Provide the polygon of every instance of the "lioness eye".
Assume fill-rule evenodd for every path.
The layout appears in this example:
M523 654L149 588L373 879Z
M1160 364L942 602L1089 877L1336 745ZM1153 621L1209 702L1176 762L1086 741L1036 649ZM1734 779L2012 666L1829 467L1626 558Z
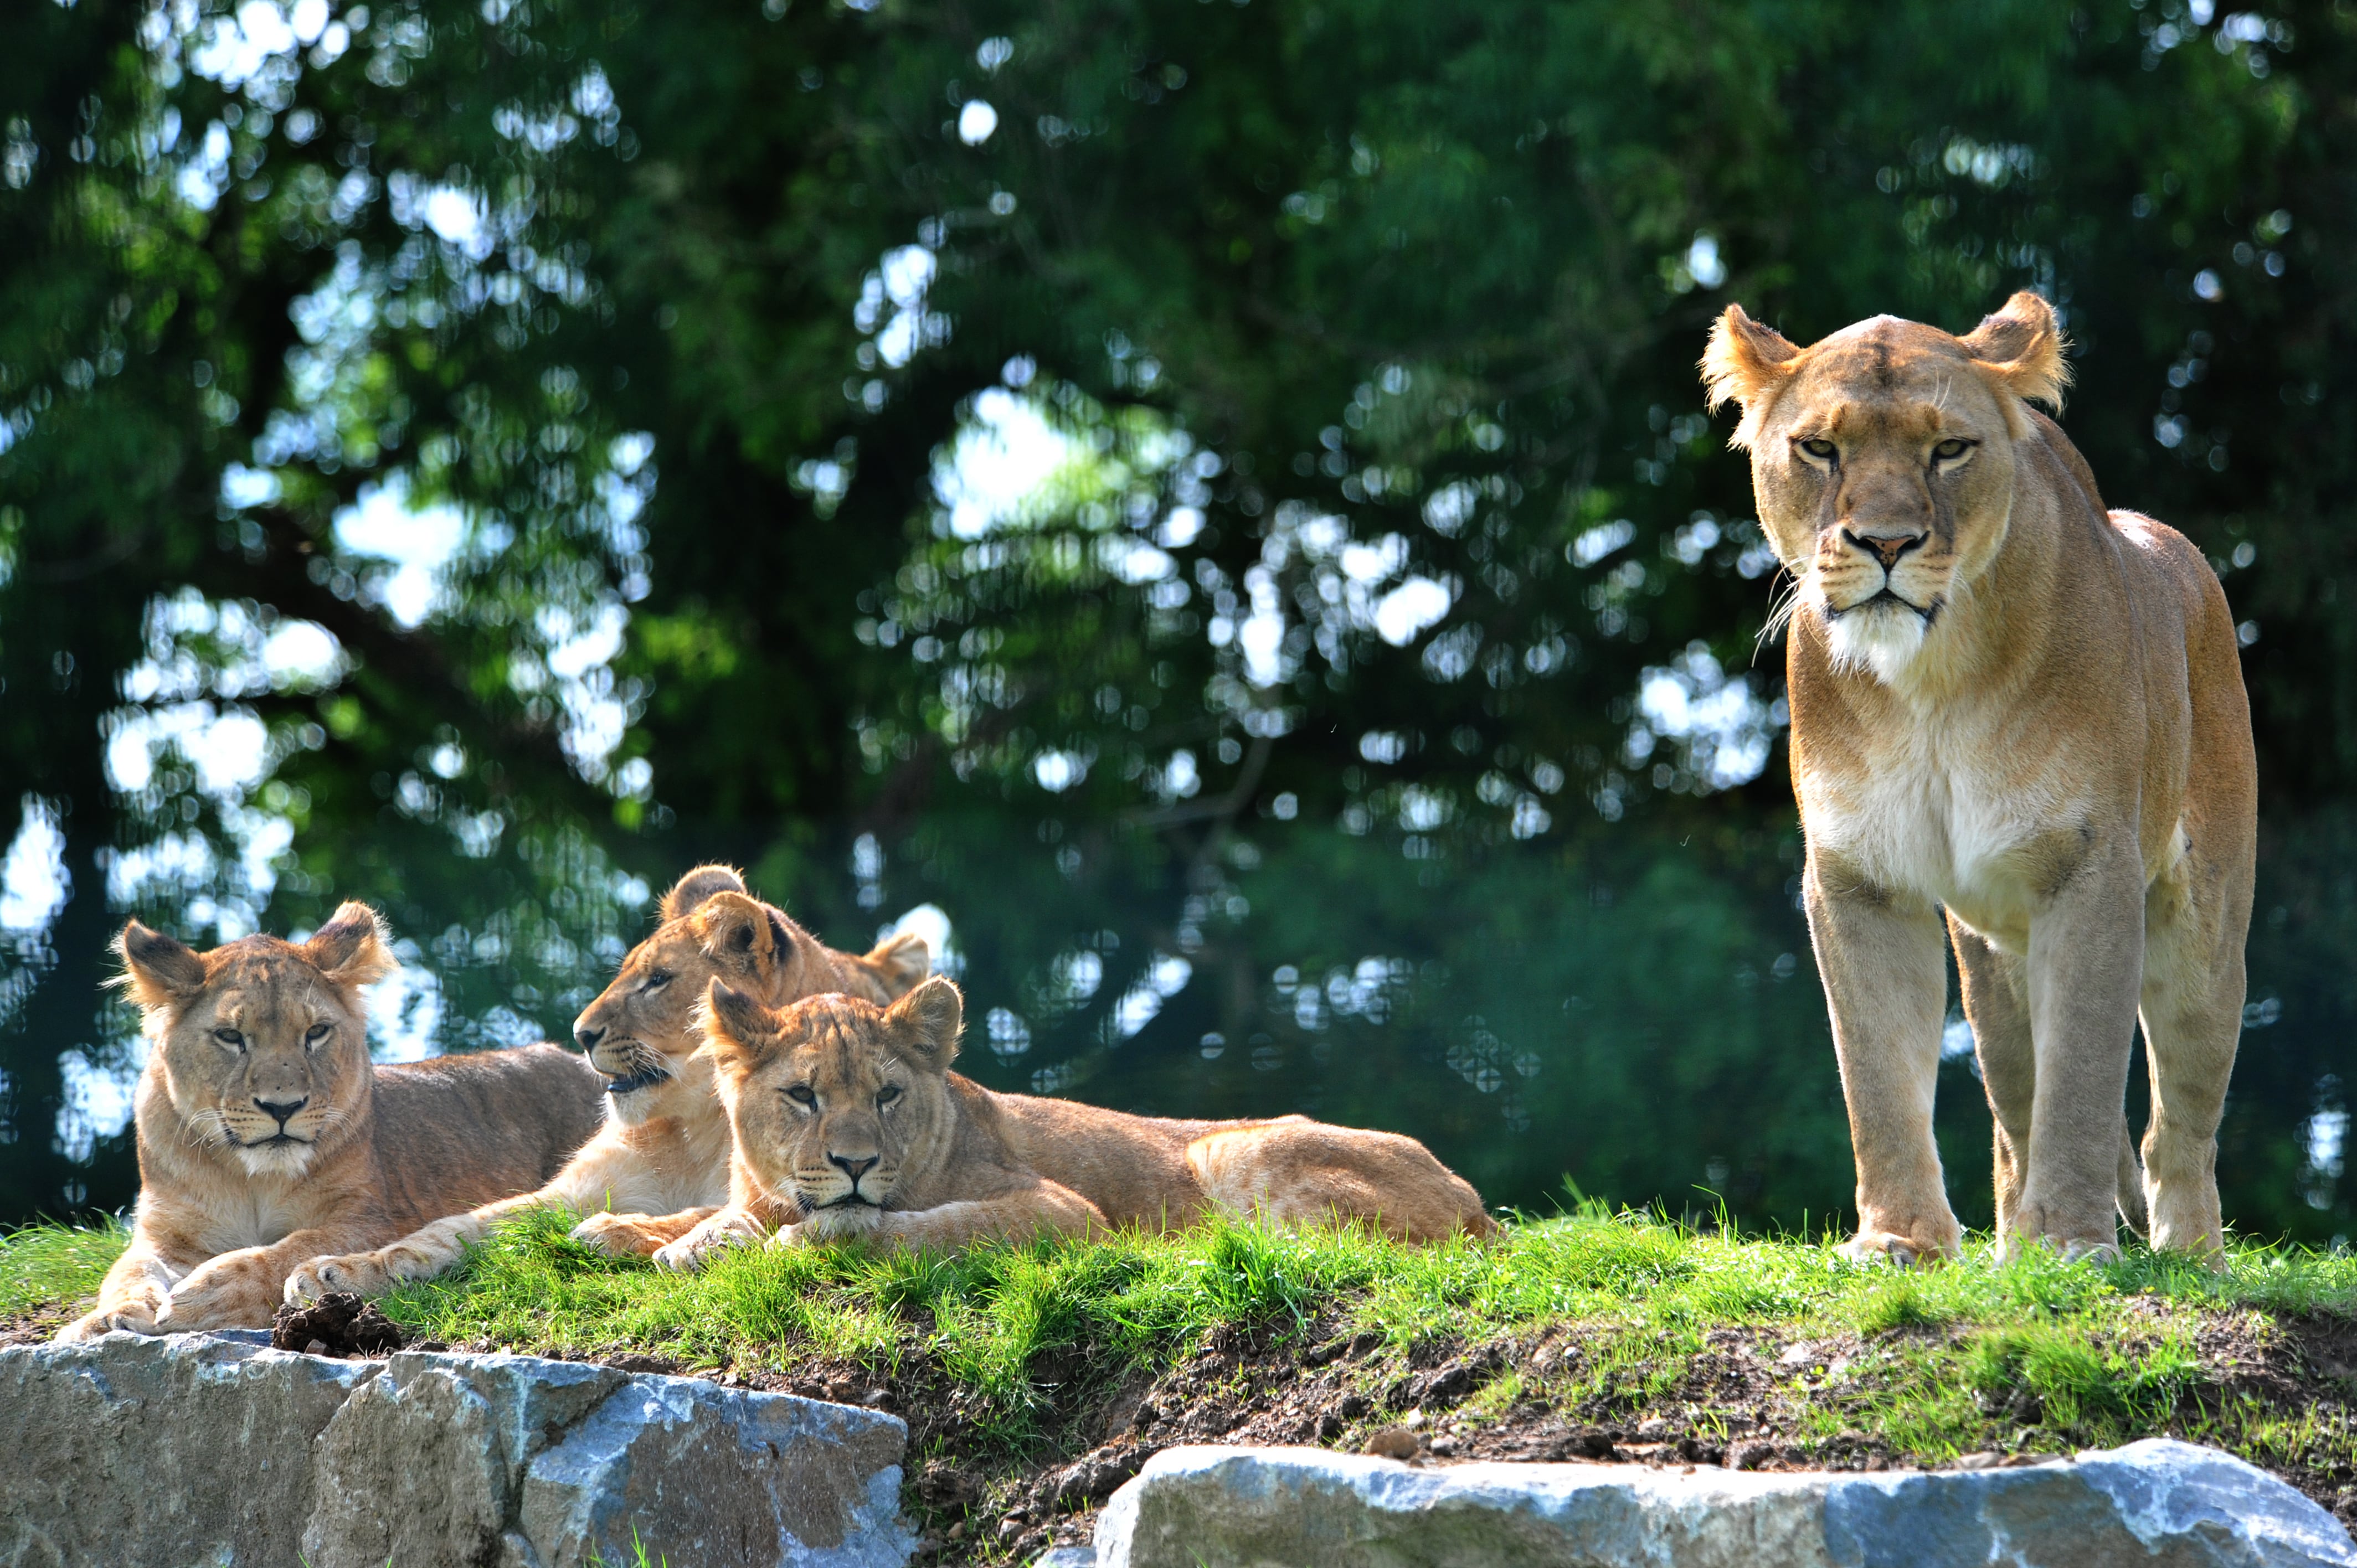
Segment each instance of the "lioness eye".
M786 1095L794 1101L807 1107L814 1107L816 1101L815 1093L806 1085L794 1085L785 1090Z
M233 1049L243 1050L245 1043L244 1038L239 1031L228 1028L221 1028L214 1031L214 1037L221 1044Z
M1800 443L1803 450L1811 456L1823 460L1830 460L1836 456L1837 448L1832 441L1821 438L1812 438Z
M1933 458L1943 461L1953 460L1964 455L1974 444L1966 440L1953 438L1940 442L1933 449Z
M877 1101L879 1107L888 1106L900 1098L902 1091L899 1087L888 1085L879 1091L877 1097Z
M657 970L650 974L642 989L649 992L660 989L669 984L674 977L671 972Z
M315 1047L325 1040L332 1032L332 1026L324 1022L314 1025L307 1033L305 1038L307 1047Z

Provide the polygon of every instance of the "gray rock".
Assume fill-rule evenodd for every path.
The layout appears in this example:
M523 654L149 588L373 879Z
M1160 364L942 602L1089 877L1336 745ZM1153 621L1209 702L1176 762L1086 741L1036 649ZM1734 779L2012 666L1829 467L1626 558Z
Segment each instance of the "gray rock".
M85 1344L9 1348L0 1355L0 1564L138 1564L145 1568L192 1568L198 1564L294 1563L300 1528L316 1503L310 1446L353 1391L378 1376L378 1366L295 1355L197 1335L153 1338L117 1332Z
M1708 1469L1689 1475L1626 1466L1471 1464L1437 1469L1313 1449L1185 1447L1163 1451L1113 1498L1099 1520L1097 1568L1262 1568L1314 1563L1321 1568L1945 1568L2001 1563L2011 1568L2357 1568L2357 1548L2331 1516L2276 1478L2217 1450L2158 1439L2043 1465L1972 1472L1758 1475Z
M311 1568L382 1568L388 1561L447 1568L567 1568L633 1563L640 1541L653 1560L767 1568L899 1568L916 1543L898 1511L905 1423L880 1412L523 1356L404 1353L382 1364L294 1355L211 1336L146 1337L117 1333L88 1345L0 1350L0 1565L135 1563L149 1568L307 1563Z

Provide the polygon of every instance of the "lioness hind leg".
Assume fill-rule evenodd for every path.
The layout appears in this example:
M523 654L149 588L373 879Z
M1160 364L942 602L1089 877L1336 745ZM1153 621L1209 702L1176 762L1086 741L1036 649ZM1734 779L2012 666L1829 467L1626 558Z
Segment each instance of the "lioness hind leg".
M1392 1133L1329 1126L1295 1117L1279 1122L1208 1134L1187 1146L1186 1156L1190 1171L1212 1205L1233 1212L1257 1215L1282 1225L1313 1225L1369 1219L1394 1240L1430 1242L1461 1231L1481 1237L1495 1230L1473 1187L1439 1163L1417 1140Z
M2152 1086L2152 1112L2142 1148L2152 1245L2214 1257L2222 1254L2222 1219L2215 1177L2216 1137L2239 1036L2246 978L2239 931L2233 942L2208 941L2190 909L2165 920L2156 908L2148 941L2140 1008Z
M2021 961L2002 952L1951 915L1948 924L1962 985L1964 1007L1974 1036L1976 1058L1993 1120L1996 1229L2001 1255L2011 1255L2016 1215L2028 1166L2031 1114L2036 1085L2036 1063Z

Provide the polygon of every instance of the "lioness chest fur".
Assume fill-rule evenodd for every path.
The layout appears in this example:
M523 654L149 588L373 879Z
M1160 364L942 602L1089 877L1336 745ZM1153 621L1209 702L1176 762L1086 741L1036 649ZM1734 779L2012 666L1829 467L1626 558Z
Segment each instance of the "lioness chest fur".
M2104 510L2093 473L2060 429L2025 400L2056 401L2067 374L2057 320L2041 298L2023 293L1966 338L1882 317L1800 349L1731 306L1715 330L1704 367L1714 402L1739 401L1762 523L1796 585L1788 654L1792 770L1809 850L1803 893L1831 1009L1857 1157L1859 1256L1952 1254L1960 1240L1930 1128L1945 996L1940 922L1953 941L1993 1116L2000 1242L2049 1242L2073 1255L2116 1252L2115 1208L2159 1244L2213 1254L2223 1240L2214 1175L2215 1133L2238 1036L2255 841L2255 767L2233 619L2216 576L2189 541L2150 518ZM2139 1018L2147 1047L2155 1105L2139 1159L2122 1115L2127 1069Z
M1229 1122L1146 1118L1059 1100L993 1092L950 1070L963 1021L963 1002L954 984L936 977L886 1009L856 998L823 995L780 1010L717 982L709 994L706 1032L735 1136L730 1205L655 1256L663 1267L694 1267L715 1249L770 1235L786 1243L865 1234L895 1245L955 1248L976 1240L1130 1227L1160 1231L1195 1224L1215 1210L1296 1224L1365 1221L1398 1240L1426 1240L1492 1230L1477 1193L1411 1137L1318 1123L1298 1116Z

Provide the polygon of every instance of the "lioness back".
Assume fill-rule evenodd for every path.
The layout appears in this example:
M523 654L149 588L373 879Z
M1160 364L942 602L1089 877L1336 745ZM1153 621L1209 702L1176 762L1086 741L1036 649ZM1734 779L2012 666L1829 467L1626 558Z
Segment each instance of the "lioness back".
M387 1219L407 1227L542 1186L604 1123L605 1080L583 1057L544 1042L514 1049L460 1054L375 1069L376 1138Z

